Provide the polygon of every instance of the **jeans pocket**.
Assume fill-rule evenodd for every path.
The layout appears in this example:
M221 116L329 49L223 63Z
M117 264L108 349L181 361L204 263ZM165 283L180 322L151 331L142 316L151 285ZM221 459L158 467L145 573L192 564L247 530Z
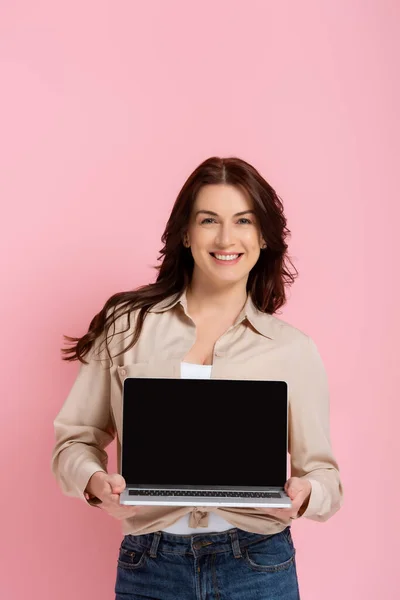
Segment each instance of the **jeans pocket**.
M244 561L247 566L256 571L271 572L281 571L289 568L294 561L295 553L294 547L288 542L287 533L282 532L265 537L245 547L242 552Z
M119 551L118 562L118 567L125 569L132 570L137 569L141 567L145 564L148 554L146 549L137 547L133 548L130 544L126 544L123 540Z

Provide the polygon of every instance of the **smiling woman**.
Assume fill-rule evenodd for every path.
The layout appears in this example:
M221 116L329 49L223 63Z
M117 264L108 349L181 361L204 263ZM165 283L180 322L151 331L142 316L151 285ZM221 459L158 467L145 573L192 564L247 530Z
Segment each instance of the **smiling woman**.
M286 288L293 284L298 274L288 255L288 246L286 240L290 233L281 200L273 188L252 165L242 159L234 157L227 158L211 157L200 164L187 179L177 196L161 240L164 245L160 252L160 264L155 267L159 272L156 282L125 292L118 292L109 298L102 309L91 321L88 332L80 338L65 336L71 347L62 349L64 360L84 362L95 342L105 331L112 330L115 322L126 314L129 324L132 311L137 311L132 339L124 352L137 344L147 313L159 303L180 294L194 284L193 277L197 266L195 258L201 252L197 240L203 239L198 229L203 230L204 237L217 228L218 234L208 252L217 252L220 256L231 249L223 249L233 230L250 230L250 236L243 235L244 241L250 237L253 259L247 256L247 265L251 264L258 252L258 257L246 280L246 290L257 308L263 313L274 314L286 301ZM108 340L107 335L101 342L108 350ZM194 236L192 249L188 235ZM235 203L235 210L230 205L230 201ZM260 247L255 248L256 237ZM215 258L213 264L218 264Z
M274 190L253 166L238 158L209 158L196 168L184 184L174 204L162 238L163 245L156 282L112 296L91 322L87 333L80 338L66 337L73 347L63 350L67 360L81 360L79 375L55 422L56 443L53 453L53 471L63 491L100 508L123 523L124 538L121 544L115 589L117 600L151 599L173 600L198 598L198 590L206 586L211 597L235 598L239 600L299 600L294 544L291 535L291 521L302 516L324 522L340 508L343 499L338 467L330 445L329 418L329 397L326 374L317 347L308 335L272 315L286 302L286 289L298 275L288 256L286 239L289 234L281 200ZM108 474L106 446L117 436L119 458L121 446L121 377L129 373L134 377L154 377L279 380L287 382L290 391L288 433L291 475L283 488L291 501L291 508L226 507L188 506L132 506L120 504L120 495L127 488L118 463L118 473ZM227 448L219 460L237 460L237 449L231 441L232 428L213 428L213 407L192 406L193 399L187 398L187 411L181 427L190 427L190 419L203 419L205 436L218 436ZM153 431L164 431L159 398L154 401L154 422L149 424L149 440ZM171 456L171 460L192 464L192 448L182 447L182 456ZM254 410L253 398L242 398L239 411ZM234 434L240 444L243 422L238 411ZM168 457L170 431L165 431L163 446ZM133 448L139 459L148 447ZM277 460L269 453L265 460ZM214 465L209 463L210 476Z

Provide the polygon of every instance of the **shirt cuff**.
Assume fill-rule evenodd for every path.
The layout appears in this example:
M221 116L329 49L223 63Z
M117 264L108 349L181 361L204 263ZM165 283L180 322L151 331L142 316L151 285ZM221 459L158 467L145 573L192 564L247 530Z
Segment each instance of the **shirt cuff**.
M323 500L324 493L322 486L320 482L316 480L311 478L305 477L311 484L311 493L308 502L305 509L300 508L297 517L305 517L305 518L313 516L318 513L321 507Z
M94 461L89 461L81 465L77 479L77 485L79 496L87 503L92 506L96 506L101 503L101 500L91 495L85 491L88 483L93 474L97 472L102 472L107 473L99 464Z

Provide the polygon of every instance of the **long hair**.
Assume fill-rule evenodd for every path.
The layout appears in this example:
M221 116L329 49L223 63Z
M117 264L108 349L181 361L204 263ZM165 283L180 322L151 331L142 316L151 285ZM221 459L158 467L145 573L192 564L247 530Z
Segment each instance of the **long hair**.
M183 246L183 236L188 227L191 211L197 195L202 186L209 184L227 184L235 186L246 192L252 200L263 238L267 244L267 248L261 251L257 262L250 272L247 282L247 290L254 304L261 312L273 314L286 302L285 287L293 283L298 273L288 255L286 239L290 232L286 225L282 202L275 191L253 166L243 160L236 157L225 158L211 157L200 164L186 180L176 199L161 239L163 245L158 260L162 264L154 266L158 273L156 281L130 291L116 293L108 299L99 313L95 315L91 322L87 333L80 338L63 336L72 347L60 350L65 356L63 360L69 361L78 360L86 364L84 357L91 349L97 339L115 325L117 318L127 315L127 332L130 327L130 312L138 309L136 324L131 343L119 355L131 348L138 341L148 311L159 302L171 296L182 293L191 280L194 264L190 249ZM105 341L108 356L111 357L106 336Z

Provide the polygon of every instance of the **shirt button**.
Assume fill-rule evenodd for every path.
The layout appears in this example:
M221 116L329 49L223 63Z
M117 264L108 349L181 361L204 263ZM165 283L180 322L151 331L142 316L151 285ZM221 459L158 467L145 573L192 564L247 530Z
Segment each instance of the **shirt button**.
M126 373L126 369L121 369L121 372L122 376L125 376L127 372Z

